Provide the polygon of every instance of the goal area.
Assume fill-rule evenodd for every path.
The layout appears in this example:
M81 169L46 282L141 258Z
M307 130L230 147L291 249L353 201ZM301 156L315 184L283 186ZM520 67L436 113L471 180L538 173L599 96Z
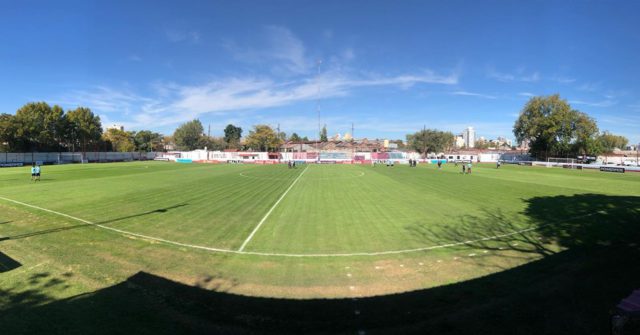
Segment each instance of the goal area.
M83 154L79 153L59 153L57 163L60 164L84 163L88 163L87 162L84 158Z

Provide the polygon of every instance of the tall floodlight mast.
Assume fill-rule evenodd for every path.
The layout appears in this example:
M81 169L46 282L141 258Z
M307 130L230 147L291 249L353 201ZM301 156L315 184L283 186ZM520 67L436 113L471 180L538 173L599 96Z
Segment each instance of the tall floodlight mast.
M322 60L317 60L316 64L317 66L317 77L316 81L317 85L316 109L318 120L318 140L317 144L318 152L318 157L319 159L320 152L321 130L320 104L320 67L322 63Z

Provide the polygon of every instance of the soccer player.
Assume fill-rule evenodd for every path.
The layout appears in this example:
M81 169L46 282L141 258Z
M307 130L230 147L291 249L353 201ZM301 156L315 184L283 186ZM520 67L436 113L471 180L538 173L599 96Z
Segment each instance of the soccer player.
M497 168L499 169L501 165L501 162L498 160L496 164L497 164L496 167Z
M467 165L467 173L470 174L471 174L472 164L470 161Z
M36 165L35 168L35 173L36 181L39 181L40 180L41 170L40 166L38 165Z
M34 181L36 176L36 172L35 163L33 163L31 169L31 180Z
M463 162L462 167L462 173L465 174L466 174L466 166Z

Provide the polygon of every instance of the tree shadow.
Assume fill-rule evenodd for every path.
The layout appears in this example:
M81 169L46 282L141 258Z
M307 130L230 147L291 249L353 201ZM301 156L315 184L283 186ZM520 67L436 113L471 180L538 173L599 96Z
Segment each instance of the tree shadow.
M14 302L0 313L0 322L7 333L170 334L322 334L327 333L370 334L605 334L609 332L609 312L618 301L640 285L640 247L638 249L640 197L623 197L586 194L569 197L540 197L527 200L525 225L514 223L511 216L497 211L486 217L466 217L454 228L432 236L426 227L413 227L415 234L427 240L440 237L461 242L454 248L484 248L493 252L510 251L540 256L536 261L478 278L433 288L403 293L363 298L321 299L285 299L252 297L227 293L238 282L219 275L203 276L193 287L147 273L141 272L114 286L56 302L38 292L31 292L22 298L14 298L17 292L0 292ZM467 243L471 237L502 235L506 236ZM32 280L45 281L37 276ZM524 228L530 230L513 233Z
M11 236L1 237L0 242L6 240L16 240L36 236L66 231L81 228L93 226L98 225L105 225L116 222L138 217L154 214L160 214L168 212L170 210L189 205L187 204L178 204L173 206L167 207L145 212L116 218L92 223L87 223L68 226L70 225L65 226L27 233Z
M0 273L7 272L17 268L21 266L21 264L17 261L0 251Z

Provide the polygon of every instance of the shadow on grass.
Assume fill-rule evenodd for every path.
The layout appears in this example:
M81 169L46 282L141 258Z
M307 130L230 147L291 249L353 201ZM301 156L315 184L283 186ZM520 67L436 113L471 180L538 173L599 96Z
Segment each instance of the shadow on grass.
M390 295L353 299L313 299L303 300L248 297L216 291L216 286L205 285L225 278L204 278L203 285L189 286L142 272L115 286L64 300L54 301L36 291L15 299L16 292L0 292L9 302L0 315L0 322L7 333L177 334L184 333L219 334L287 333L404 334L608 334L608 312L618 301L640 285L640 250L637 244L640 240L640 197L622 197L588 194L569 197L530 198L526 211L532 230L525 233L505 236L503 241L483 241L458 248L485 248L490 251L501 250L497 245L509 245L515 251L539 255L539 260L483 277L440 287ZM512 232L518 225L500 227L510 222L502 212L487 218L467 218L453 230L439 234L454 241L465 241L471 236ZM429 237L428 230L415 228L415 232ZM559 248L549 248L553 244Z
M124 220L148 215L155 214L160 214L165 213L173 209L185 206L188 204L179 204L172 206L158 209L141 213L125 216L103 221L96 222L88 225L88 223L54 228L11 236L1 237L0 242L6 240L14 240L26 238L35 236L48 234L66 231L81 228L98 225L104 225Z
M21 266L21 264L17 261L0 251L0 273L10 271L17 268Z

